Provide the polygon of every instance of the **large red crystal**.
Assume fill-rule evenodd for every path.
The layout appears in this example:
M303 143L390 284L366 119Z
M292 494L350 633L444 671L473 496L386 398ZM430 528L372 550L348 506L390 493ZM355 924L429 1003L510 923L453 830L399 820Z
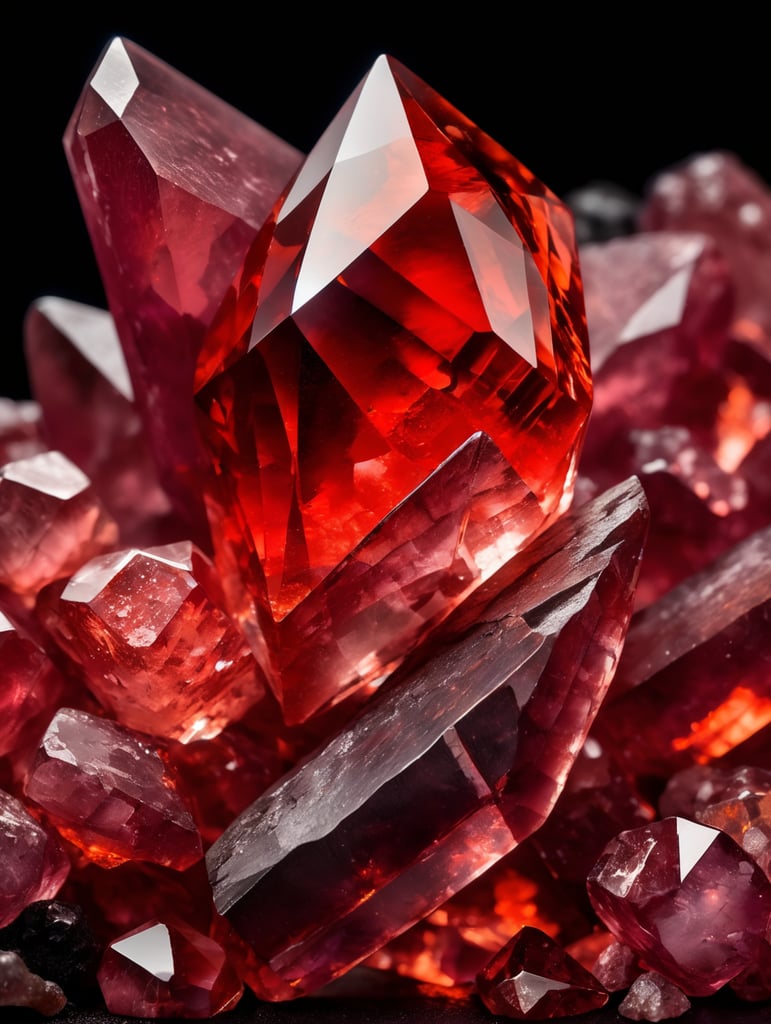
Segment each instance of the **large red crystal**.
M220 563L249 581L251 603L236 593L230 600L254 638L297 609L388 516L399 517L401 504L476 433L485 433L522 485L511 490L511 509L525 508L520 543L569 502L576 461L591 401L583 302L570 213L529 171L398 62L381 56L308 157L246 261L235 302L226 306L202 350L197 374L208 442L223 487L209 506L213 538ZM491 574L512 552L469 534L464 558L435 570L434 591L442 591L445 615L468 587L469 571L479 579ZM358 679L383 675L393 623L385 629L369 627L369 659L350 657L346 674L336 673L339 692ZM286 672L276 686L282 698L291 687L301 690L299 716L307 717L325 700L305 674ZM328 614L316 646L347 646L345 615ZM430 513L435 522L456 503L449 489ZM487 473L464 501L483 503ZM414 526L400 529L404 560Z
M64 135L65 149L116 326L123 345L138 404L167 486L177 500L178 514L198 528L204 520L196 472L199 456L190 391L198 345L249 245L301 156L294 148L131 41L115 38L109 43L89 79Z
M212 847L206 856L216 905L252 947L255 956L248 980L260 996L276 1000L309 993L341 973L436 907L533 832L550 812L609 683L630 614L633 586L646 526L646 509L638 483L633 481L585 507L578 516L566 516L506 566L459 610L434 656L373 699L362 714L249 807ZM394 842L394 820L399 820L399 840Z

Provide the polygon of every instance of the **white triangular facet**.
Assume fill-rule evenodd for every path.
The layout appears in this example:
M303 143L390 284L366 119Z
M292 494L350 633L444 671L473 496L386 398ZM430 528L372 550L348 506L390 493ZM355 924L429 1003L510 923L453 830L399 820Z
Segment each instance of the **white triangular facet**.
M91 87L113 111L117 117L122 117L140 82L130 58L121 39L116 37L108 48L90 83Z
M168 927L160 923L112 944L112 949L137 965L160 981L168 982L175 973L174 959Z
M515 988L522 1012L527 1014L548 992L569 989L569 984L551 979L522 970L514 979Z
M680 269L674 274L641 305L629 319L619 337L621 343L629 342L641 337L645 337L663 330L675 327L681 322L694 266L690 265Z
M713 842L718 834L717 830L682 818L677 818L676 823L678 839L680 872L680 880L683 881Z

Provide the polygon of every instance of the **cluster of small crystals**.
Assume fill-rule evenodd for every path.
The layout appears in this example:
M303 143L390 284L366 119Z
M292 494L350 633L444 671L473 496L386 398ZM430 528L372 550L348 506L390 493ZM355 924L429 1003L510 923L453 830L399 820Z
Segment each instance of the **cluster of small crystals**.
M651 1021L674 1017L718 990L751 1004L771 998L771 192L731 154L704 154L656 178L644 202L598 188L573 197L582 245L576 252L571 214L530 172L398 62L381 57L307 158L128 40L112 40L88 82L64 138L111 312L48 296L29 310L23 334L35 402L0 402L0 1003L56 1014L68 1000L131 1016L208 1018L236 1005L246 985L262 1000L307 997L358 965L425 983L513 1019L540 1020L586 1013L617 998L622 1016Z

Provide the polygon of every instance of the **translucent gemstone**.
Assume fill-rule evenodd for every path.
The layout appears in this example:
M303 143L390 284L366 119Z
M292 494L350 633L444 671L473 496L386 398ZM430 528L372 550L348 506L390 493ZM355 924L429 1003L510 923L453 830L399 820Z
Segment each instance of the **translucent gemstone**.
M707 802L699 800L696 807L696 818L703 824L718 828L732 836L771 879L771 772L748 768L739 770L726 777L711 800Z
M39 453L47 449L40 432L41 410L37 403L29 401L15 401L0 396L0 465L10 462L17 461Z
M551 810L609 683L630 611L635 574L646 526L646 511L638 483L632 480L576 514L563 517L465 603L442 632L431 658L372 699L362 713L249 807L210 849L207 860L216 905L254 951L248 982L261 998L282 999L309 993L341 973L438 906L533 832ZM395 817L399 822L399 843L393 842Z
M0 951L0 1007L28 1008L46 1016L55 1016L67 1005L67 998L57 985L38 976L29 971L24 962L16 953L9 951Z
M238 719L265 691L253 656L238 630L221 608L222 596L210 561L188 541L145 550L129 549L92 559L64 583L41 594L38 611L54 640L80 669L85 683L98 699L121 723L138 730L186 741L216 735L228 722Z
M109 1013L134 1017L177 1017L195 1019L208 1018L232 1008L241 997L243 986L226 957L225 950L213 939L174 918L161 921L151 921L137 929L112 941L105 952L98 973L99 984Z
M519 1020L544 1020L581 1014L604 1006L608 999L608 993L595 977L564 951L553 939L536 929L526 927L514 935L477 977L477 991L485 1005L492 1013Z
M614 992L628 989L635 979L641 972L635 952L621 942L612 941L599 955L592 969L592 973L609 992Z
M233 595L231 604L255 635L287 617L438 469L479 432L486 434L521 487L514 486L509 500L525 506L524 532L532 533L569 504L576 461L592 400L583 304L570 212L529 171L397 61L380 57L307 158L246 260L235 301L224 308L202 350L198 368L199 402L206 416L206 439L221 485L208 506L218 561L248 581L249 598ZM478 583L511 554L504 544L493 551L485 532L465 542ZM466 567L450 565L437 572L434 586L448 612L470 582ZM371 636L369 677L376 680L389 666L377 652L391 643L391 615ZM485 500L487 470L471 489L471 519ZM430 512L435 523L454 508L449 488ZM305 681L306 716L321 703ZM322 625L317 657L323 664L330 644ZM337 625L335 640L345 656L346 630ZM402 588L409 593L409 566L401 566ZM340 687L360 670L353 658ZM419 550L415 571L423 571L424 553ZM355 557L346 570L359 574Z
M0 873L0 928L11 922L32 902L53 897L58 893L70 869L70 863L56 837L30 814L20 800L0 790L0 863L3 869Z
M618 1010L620 1015L628 1019L656 1022L676 1018L680 1016L691 1008L691 1003L685 994L674 984L656 972L650 971L639 975L632 984L627 994L620 1004Z
M729 836L717 830L680 818L668 818L622 833L608 845L587 879L588 894L598 915L617 938L635 951L643 965L662 974L689 995L709 996L757 960L771 913L771 884L760 869Z
M707 152L696 155L660 173L651 181L640 215L640 224L644 230L682 230L707 232L715 239L731 265L738 298L732 333L764 350L771 358L771 300L768 283L771 278L771 192L767 184L735 155L727 152Z
M673 772L698 762L704 763L721 756L771 722L771 674L768 663L768 638L771 625L771 526L738 545L711 566L687 580L657 602L635 614L610 695L595 723L595 734L633 774L668 778Z
M25 786L28 798L41 806L62 835L82 849L91 860L109 867L130 859L144 860L183 869L202 857L201 839L191 815L175 787L175 780L148 739L105 719L65 707L54 716L44 736Z
M162 529L159 519L169 514L169 502L158 483L156 469L134 400L134 391L112 318L106 311L60 298L47 297L39 299L30 309L24 323L25 350L32 391L42 408L42 430L50 445L61 451L90 478L98 494L119 524L123 543L133 543Z
M85 87L65 133L65 149L115 323L123 345L138 404L166 483L173 492L179 513L203 529L205 522L195 475L199 454L191 393L194 363L200 342L249 245L301 156L294 148L129 40L114 38L107 46Z
M32 597L45 585L58 578L66 577L87 559L112 547L117 541L117 527L96 495L87 477L59 451L49 451L0 467L0 584L21 595Z

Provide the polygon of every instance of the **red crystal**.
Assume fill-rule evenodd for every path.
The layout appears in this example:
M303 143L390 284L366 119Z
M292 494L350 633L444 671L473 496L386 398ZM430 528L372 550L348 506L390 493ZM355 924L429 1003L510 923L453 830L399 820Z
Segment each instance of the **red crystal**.
M162 921L151 921L111 942L103 957L98 973L99 984L109 1013L134 1017L181 1017L191 1019L209 1018L233 1007L241 996L243 987L220 944L178 920L172 918Z
M709 996L757 960L771 914L771 884L760 869L730 837L719 831L681 818L668 818L622 833L608 845L587 879L588 894L598 915L617 938L635 951L643 965L662 974L689 995Z
M216 905L252 948L255 960L247 981L263 999L285 999L315 990L427 914L534 831L552 808L608 684L631 606L634 578L646 526L646 509L636 480L571 515L564 517L472 597L473 608L460 607L434 657L374 698L357 718L248 808L210 849L207 860ZM393 843L394 816L399 818L399 843Z
M104 706L122 723L134 729L186 741L216 735L228 722L238 719L265 691L254 659L240 633L219 606L222 599L214 572L206 557L188 542L143 550L129 549L102 556L83 565L64 586L58 584L40 597L38 612L54 640L82 671L84 682Z
M176 498L179 514L195 523L204 521L195 475L200 459L190 392L196 355L202 338L249 245L301 156L294 148L132 42L117 37L109 43L87 83L65 133L65 149L143 418L165 481Z
M581 1014L604 1006L608 999L608 993L592 974L584 968L547 935L537 929L526 927L517 933L493 958L477 978L477 992L491 1013L519 1020L544 1020Z
M224 309L201 354L198 375L208 443L222 485L209 504L214 547L236 591L241 585L233 570L249 583L250 595L231 594L231 605L254 637L284 619L337 569L445 460L450 460L473 435L484 431L523 485L507 499L539 506L522 528L530 533L567 506L591 399L583 306L570 213L532 174L409 71L390 58L381 57L303 165L246 261L235 304ZM505 545L493 551L483 530L460 564L441 567L433 583L447 613L468 587L467 558L472 556L478 580L490 575L511 552ZM378 678L388 666L378 652L390 644L390 631L371 634L369 664L353 661L336 685L342 690L361 677ZM275 682L282 701L293 688L305 718L325 701L304 674ZM453 509L458 498L448 492L430 514L435 523ZM323 621L317 655L323 665L329 643ZM405 560L413 524L398 528ZM345 629L334 622L334 641L345 655ZM470 512L487 500L485 473ZM353 558L346 569L357 577L361 570Z
M724 778L709 802L698 800L695 813L698 821L726 832L742 847L771 880L771 772L758 769L746 768L738 770Z
M110 721L71 709L60 709L49 724L26 783L27 796L43 808L63 836L82 849L91 860L109 867L131 859L144 860L183 869L201 858L203 852L200 837L190 813L175 788L174 781L156 750L148 745L148 740Z
M665 978L655 972L644 972L632 984L626 996L619 1006L619 1015L629 1019L655 1022L677 1018L690 1009L691 1003L682 991Z
M69 861L56 837L30 814L21 801L0 790L0 863L2 867L0 874L0 927L4 927L16 918L31 902L56 896L70 869Z
M113 546L118 538L116 525L97 497L88 479L74 464L58 451L43 453L0 467L0 584L25 597L32 597L45 585L56 579L68 576L85 560Z

